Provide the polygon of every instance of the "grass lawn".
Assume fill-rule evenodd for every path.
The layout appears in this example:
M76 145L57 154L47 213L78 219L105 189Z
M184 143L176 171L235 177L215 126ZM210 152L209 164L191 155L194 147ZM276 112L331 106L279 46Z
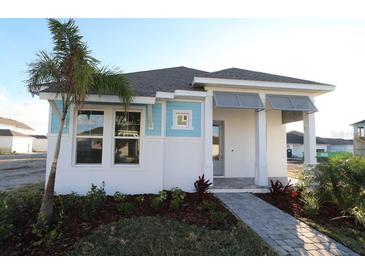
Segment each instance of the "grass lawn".
M248 227L239 221L211 194L207 193L202 196L195 193L171 192L167 191L159 195L125 195L118 193L112 196L106 195L103 188L94 188L85 196L71 195L56 195L55 201L54 225L47 230L38 229L35 225L42 195L42 185L32 185L7 192L0 193L0 255L153 255L275 255L274 251L258 236Z
M98 228L89 235L81 239L70 253L70 255L160 255L238 255L243 256L254 255L275 255L275 253L253 232L244 225L238 225L228 230L213 230L168 219L156 217L135 217L137 218L124 219Z

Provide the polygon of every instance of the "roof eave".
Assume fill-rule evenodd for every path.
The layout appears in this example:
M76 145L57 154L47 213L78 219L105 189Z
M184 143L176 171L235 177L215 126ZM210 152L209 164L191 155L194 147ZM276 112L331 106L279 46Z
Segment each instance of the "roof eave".
M306 91L316 93L325 93L330 92L335 90L336 86L333 85L315 84L292 83L264 81L246 80L226 79L220 78L194 77L192 85L196 87L201 86L223 86L243 88L269 89L290 90Z

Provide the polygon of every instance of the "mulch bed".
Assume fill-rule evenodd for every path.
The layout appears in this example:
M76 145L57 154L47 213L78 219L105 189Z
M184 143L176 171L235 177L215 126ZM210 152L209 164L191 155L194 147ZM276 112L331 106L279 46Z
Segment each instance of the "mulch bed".
M338 218L342 215L340 211L334 204L328 203L323 203L320 208L318 215L315 217L310 217L305 215L301 208L302 204L298 198L294 199L287 195L279 195L275 196L270 193L257 193L255 195L265 201L295 217L300 218L302 217L311 219L318 223L323 224L330 224L331 226L342 227L350 227L360 231L365 231L364 227L355 223L355 221L351 218Z
M170 194L161 208L156 209L151 206L151 200L157 195L144 195L144 201L142 203L136 199L137 196L128 195L123 203L127 202L133 204L134 209L128 213L124 213L118 210L117 204L121 202L116 202L113 196L107 196L103 205L90 220L85 221L82 215L82 198L79 199L80 206L74 206L69 212L65 212L65 216L61 226L62 236L49 246L42 245L38 246L33 244L37 240L32 232L32 227L37 217L33 215L31 216L25 214L24 218L28 218L28 223L22 231L14 232L12 236L0 245L0 255L61 255L72 249L72 247L77 240L91 232L95 228L125 218L129 218L139 216L158 216L204 227L211 229L217 229L221 230L228 229L238 223L236 219L212 194L205 194L202 199L197 193L186 193L186 197L180 209L176 210L169 209L170 200ZM215 204L215 211L219 211L228 214L223 222L213 224L209 216L209 212L201 207L203 199L211 202ZM68 196L56 196L55 207L55 212L58 217L59 202Z

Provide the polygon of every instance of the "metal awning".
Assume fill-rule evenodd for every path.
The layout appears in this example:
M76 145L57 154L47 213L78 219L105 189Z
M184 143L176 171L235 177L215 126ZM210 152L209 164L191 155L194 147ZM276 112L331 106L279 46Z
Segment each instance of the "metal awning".
M264 105L258 94L252 93L243 93L221 92L214 92L214 98L215 106L218 108L228 108L251 109L260 109L258 110L264 109Z
M272 108L273 109L285 111L298 111L312 113L318 111L317 109L311 100L308 96L304 96L284 95L267 95L267 98Z

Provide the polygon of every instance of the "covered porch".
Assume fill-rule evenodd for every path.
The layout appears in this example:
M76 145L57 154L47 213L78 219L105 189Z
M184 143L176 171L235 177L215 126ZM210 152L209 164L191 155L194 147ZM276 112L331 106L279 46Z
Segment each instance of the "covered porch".
M315 120L314 114L317 110L311 98L307 96L285 94L269 94L265 92L260 92L220 91L212 90L207 92L205 112L206 121L205 130L205 157L206 161L205 174L210 174L209 178L213 178L212 192L265 192L269 190L270 180L279 180L283 183L287 183L286 133L286 123L303 120L305 160L306 165L316 164Z

